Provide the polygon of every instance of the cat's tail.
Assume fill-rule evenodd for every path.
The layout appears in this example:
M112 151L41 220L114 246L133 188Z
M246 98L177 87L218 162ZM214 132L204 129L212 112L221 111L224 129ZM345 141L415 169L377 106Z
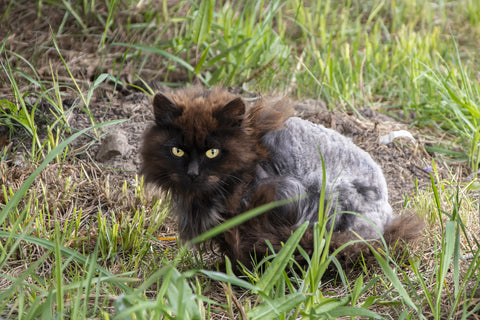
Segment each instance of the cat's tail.
M330 252L333 252L342 246L347 245L335 256L345 268L350 268L358 262L360 258L370 264L376 261L371 249L384 252L388 252L395 257L403 257L409 245L415 243L421 237L424 226L424 222L417 216L413 214L404 214L399 216L395 216L392 220L385 228L382 238L374 240L359 240L359 237L353 233L348 231L344 232L333 232L330 244ZM388 251L384 250L386 244Z
M411 243L419 239L422 234L424 227L424 223L418 216L409 213L397 216L392 220L390 224L386 226L383 237L385 240L386 244L393 248L401 243L406 244Z

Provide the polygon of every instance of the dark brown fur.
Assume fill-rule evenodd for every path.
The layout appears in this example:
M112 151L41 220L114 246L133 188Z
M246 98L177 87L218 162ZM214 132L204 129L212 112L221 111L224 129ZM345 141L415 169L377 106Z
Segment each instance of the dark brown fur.
M244 211L246 207L241 201L242 196L249 192L255 176L256 165L268 158L268 152L259 140L265 132L280 128L289 114L286 104L280 101L270 108L266 108L258 104L246 110L243 101L238 97L218 88L209 91L199 88L191 88L162 95L156 95L153 102L156 125L146 132L142 152L144 162L143 171L146 182L154 184L171 194L173 202L180 206L186 203L192 204L190 208L177 213L184 222L180 230L181 240L189 240L217 224ZM176 135L183 135L179 143L186 146L194 146L200 149L206 147L205 143L211 135L222 144L222 149L227 150L223 155L222 161L217 163L204 183L206 186L198 185L192 186L190 180L180 177L163 147ZM197 227L213 205L212 201L220 189L226 194L221 197L226 202L220 216L206 226ZM208 184L220 184L217 188L209 189Z

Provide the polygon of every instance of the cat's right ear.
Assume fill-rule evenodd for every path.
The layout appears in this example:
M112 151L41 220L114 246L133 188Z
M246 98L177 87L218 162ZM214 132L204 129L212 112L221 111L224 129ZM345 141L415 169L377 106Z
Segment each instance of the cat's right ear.
M163 126L171 124L175 118L179 117L182 113L184 111L180 108L167 97L161 93L157 93L154 97L153 101L153 105L155 121L158 126Z
M241 98L235 98L224 106L218 110L214 112L214 116L222 125L231 126L241 126L246 110L244 102Z

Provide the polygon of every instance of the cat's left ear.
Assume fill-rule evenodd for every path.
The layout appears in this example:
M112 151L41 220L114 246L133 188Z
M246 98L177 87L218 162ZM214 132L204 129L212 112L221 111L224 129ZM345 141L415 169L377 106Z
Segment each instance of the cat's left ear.
M241 126L245 113L246 109L245 104L240 97L236 98L228 103L223 107L217 110L212 115L218 120L221 125L236 126Z

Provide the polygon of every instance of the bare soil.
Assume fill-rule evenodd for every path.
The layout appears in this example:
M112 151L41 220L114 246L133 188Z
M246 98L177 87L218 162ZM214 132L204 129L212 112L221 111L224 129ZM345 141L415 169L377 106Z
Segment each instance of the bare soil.
M402 211L406 200L414 194L416 183L421 189L431 183L430 176L433 156L424 149L425 142L422 135L404 123L399 122L373 110L362 110L360 114L329 111L323 101L310 100L292 102L295 106L297 116L333 129L352 139L356 144L368 152L382 168L388 183L390 201L396 212ZM64 106L70 106L67 118L70 127L79 130L90 127L92 123L92 115L96 124L112 120L125 119L122 123L101 128L97 133L92 132L74 141L70 155L72 163L79 159L96 167L103 168L112 176L129 181L135 178L141 167L140 151L144 129L154 124L150 96L140 91L122 90L116 91L107 99L102 96L96 96L90 106L91 116L84 112L80 107L80 102L70 98L64 98ZM8 143L11 153L7 162L8 166L25 165L25 161L19 161L29 148L23 137L14 137ZM415 141L404 137L398 138L386 144L380 142L381 137L400 130L407 130L415 137ZM48 102L42 100L37 109L47 116L51 107ZM446 175L449 171L442 161L436 161L440 175ZM47 137L46 126L39 125L40 136ZM250 93L241 93L250 99L257 95ZM156 88L161 90L162 86L157 84ZM3 134L3 140L6 141L7 136Z
M362 110L359 114L329 111L323 101L310 100L292 102L295 106L297 116L333 129L352 139L357 145L368 152L382 168L388 183L390 201L396 212L401 211L407 198L413 196L416 183L421 189L431 183L430 174L434 155L428 153L424 147L426 142L421 134L404 123L399 122L376 111L368 109ZM126 119L125 122L105 128L98 142L84 137L74 144L76 149L86 150L76 156L86 161L94 161L98 166L118 169L118 175L131 178L138 173L141 166L139 151L141 147L143 131L153 123L151 99L146 93L129 91L125 93L117 92L109 103L99 100L92 105L91 109L96 121L100 122L117 119ZM91 125L90 118L78 108L73 111L70 124L73 128L82 129ZM387 144L379 142L381 137L400 130L405 130L411 133L415 141L405 137L400 137ZM101 156L105 149L112 149L108 142L111 137L122 145L105 156ZM441 159L437 159L435 164L441 176L447 175L448 170ZM248 93L241 93L246 97L251 98L256 94ZM88 150L84 149L86 144L90 144ZM157 88L162 89L160 84Z

